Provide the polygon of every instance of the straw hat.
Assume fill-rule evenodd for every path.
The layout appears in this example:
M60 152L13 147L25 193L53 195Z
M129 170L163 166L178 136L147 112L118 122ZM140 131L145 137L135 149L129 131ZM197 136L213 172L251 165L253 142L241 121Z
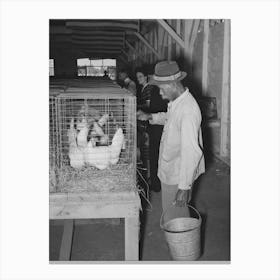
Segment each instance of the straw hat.
M176 61L164 61L157 63L155 67L155 74L151 76L149 83L154 85L163 84L167 84L175 81L179 81L184 79L187 75L187 73L183 71L180 71L179 67Z

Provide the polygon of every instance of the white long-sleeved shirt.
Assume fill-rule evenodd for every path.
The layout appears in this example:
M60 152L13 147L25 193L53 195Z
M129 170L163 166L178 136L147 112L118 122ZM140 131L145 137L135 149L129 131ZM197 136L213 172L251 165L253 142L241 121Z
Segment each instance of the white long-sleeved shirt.
M172 102L168 104L168 113L162 113L152 114L151 124L164 124L164 128L161 140L158 167L158 176L160 180L166 184L174 185L177 184L179 189L191 189L193 183L201 174L205 172L205 164L202 149L201 117L201 113L197 103L188 89Z

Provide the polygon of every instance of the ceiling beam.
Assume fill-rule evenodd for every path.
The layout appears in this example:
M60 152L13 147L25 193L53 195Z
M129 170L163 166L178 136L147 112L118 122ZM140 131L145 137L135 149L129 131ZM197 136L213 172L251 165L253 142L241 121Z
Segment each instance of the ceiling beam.
M148 41L138 32L135 32L135 35L149 48L159 59L160 57L160 55Z
M92 41L101 40L120 40L120 42L123 38L123 36L118 36L120 35L115 36L111 35L106 36L106 35L101 36L99 35L94 36L90 35L91 36L83 35L73 35L70 37L74 40L94 40Z
M181 37L175 32L169 24L164 21L166 20L161 19L157 19L158 22L176 42L183 48L185 48L185 44Z
M75 27L81 28L79 27L86 28L118 28L138 30L138 25L136 21L136 23L130 22L114 22L106 21L102 22L88 21L83 22L83 21L72 21L70 22L66 22L66 27L76 28Z
M123 46L123 42L121 41L110 41L98 40L94 41L90 40L88 41L70 40L52 40L51 39L50 44L55 45L63 44L68 45L94 45L99 46L97 45L114 46Z
M115 35L122 36L124 31L116 30L100 30L102 29L96 30L92 30L94 29L88 30L84 28L76 29L78 28L73 29L69 27L61 26L50 26L49 31L50 34L53 35L67 35L71 34L76 35L87 35L91 36L102 35L107 36L105 35L112 36L110 35L114 36ZM131 30L125 30L125 33L129 35L133 35L135 31Z

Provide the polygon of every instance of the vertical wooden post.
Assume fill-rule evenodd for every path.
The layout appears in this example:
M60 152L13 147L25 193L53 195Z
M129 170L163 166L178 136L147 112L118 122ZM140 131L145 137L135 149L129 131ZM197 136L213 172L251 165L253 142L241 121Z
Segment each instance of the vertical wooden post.
M150 43L153 48L154 46L154 42L152 36L153 35L151 30L149 33L149 43ZM153 60L153 54L150 50L149 52L149 64L151 64Z
M207 19L205 20L204 21L204 25L203 44L203 48L202 67L202 91L203 95L206 95L207 93L208 79L208 57L209 39L209 20Z
M160 55L160 59L163 59L164 57L163 46L164 48L164 32L165 32L163 28L160 26L158 26L158 47L157 51L158 51Z
M158 40L158 27L155 27L154 32L154 47L159 53ZM157 62L157 58L158 57L154 56L154 62Z
M192 20L185 20L184 23L184 40L185 52L185 56L188 58L186 59L190 59L190 47L189 43L190 41L190 37L192 25Z
M229 157L229 150L227 146L228 142L229 134L230 116L229 112L230 92L230 20L226 19L224 23L224 35L223 58L223 70L222 81L221 112L221 131L220 152L220 156L225 157Z
M168 33L167 38L168 38L167 40L168 58L167 56L168 60L170 60L172 59L172 39L170 35ZM171 20L167 20L168 23L171 27Z
M176 21L176 31L179 36L181 33L181 21L182 20L178 19ZM181 48L179 44L176 44L176 57L180 57L181 52Z
M184 49L185 65L185 69L190 77L192 76L192 60L190 46L190 38L192 26L193 20L184 20Z

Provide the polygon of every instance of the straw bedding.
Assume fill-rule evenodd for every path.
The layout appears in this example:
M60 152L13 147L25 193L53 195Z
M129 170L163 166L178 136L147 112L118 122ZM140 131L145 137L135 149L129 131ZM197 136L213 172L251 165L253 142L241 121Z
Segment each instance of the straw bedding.
M55 170L54 168L50 167L50 192L63 192L67 193L88 192L120 192L127 191L136 190L136 184L134 175L132 165L125 164L127 165L114 165L107 169L103 170L99 170L89 166L79 170L74 169L70 166L66 166L60 169Z

